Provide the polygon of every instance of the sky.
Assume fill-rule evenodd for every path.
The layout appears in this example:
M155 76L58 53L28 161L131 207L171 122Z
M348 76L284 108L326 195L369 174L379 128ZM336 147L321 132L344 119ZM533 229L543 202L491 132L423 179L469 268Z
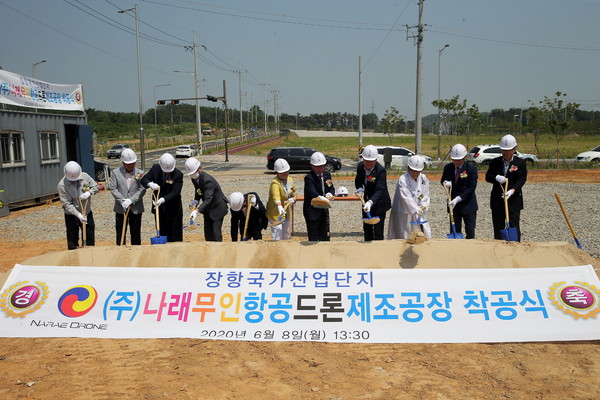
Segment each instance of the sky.
M300 1L262 0L247 1L237 0L73 0L0 0L0 12L3 17L0 26L0 65L4 70L58 84L83 83L85 107L108 111L135 112L139 110L135 11L117 12L138 6L143 109L154 108L155 100L194 97L194 55L189 49L196 41L200 96L221 96L225 80L229 107L240 110L240 92L243 110L255 104L273 114L276 95L279 113L308 115L313 113L342 112L358 114L359 94L359 56L362 61L362 113L375 112L380 118L393 106L410 120L414 120L416 107L417 49L414 39L418 22L418 0L304 0ZM436 113L431 103L439 96L444 100L457 95L483 112L496 108L526 107L560 90L586 110L600 110L600 23L600 0L425 0L423 7L424 38L422 49L422 115ZM216 104L202 101L203 107Z

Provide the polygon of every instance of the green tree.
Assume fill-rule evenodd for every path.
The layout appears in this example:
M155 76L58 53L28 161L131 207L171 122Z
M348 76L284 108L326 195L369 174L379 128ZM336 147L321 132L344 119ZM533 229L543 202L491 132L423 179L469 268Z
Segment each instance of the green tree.
M385 111L384 117L381 121L380 126L383 133L389 135L391 141L392 136L394 132L398 132L400 130L400 126L404 120L404 116L400 115L400 113L393 105L390 109Z
M450 99L445 99L435 100L431 103L434 107L439 108L440 112L442 128L448 128L441 131L450 134L457 134L461 124L461 120L465 112L467 100L466 99L461 102L458 94Z

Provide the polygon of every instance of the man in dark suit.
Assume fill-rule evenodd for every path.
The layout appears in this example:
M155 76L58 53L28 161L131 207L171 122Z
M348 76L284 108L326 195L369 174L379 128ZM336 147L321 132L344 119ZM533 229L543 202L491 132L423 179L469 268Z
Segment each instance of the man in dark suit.
M460 144L456 144L451 150L450 155L453 163L447 164L444 168L440 182L447 188L451 190L451 199L448 204L448 207L453 207L456 231L460 234L463 220L465 227L466 239L471 239L475 238L476 217L478 206L475 191L477 186L478 174L477 168L473 165L466 162L467 151L464 145Z
M154 164L146 175L142 176L142 185L153 190L156 194L160 187L159 198L153 204L152 213L156 214L158 208L159 215L160 231L161 236L167 236L167 242L177 242L183 240L183 231L182 220L183 214L181 192L183 185L183 173L175 167L176 160L170 153L164 153L160 158L158 164Z
M384 225L387 211L391 209L391 199L387 187L387 174L385 168L377 162L378 152L377 148L372 145L366 145L361 153L362 161L358 163L355 181L356 195L363 196L365 203L363 207L363 218L367 218L367 212L370 212L371 217L380 217L380 222L374 225L363 223L364 241L380 240L384 240Z
M268 221L265 208L257 193L251 192L244 195L240 192L233 192L229 199L231 215L231 238L233 242L238 241L238 231L242 240L247 239L262 240L262 230L268 228ZM245 222L248 217L248 223Z
M195 202L202 201L195 210L192 211L190 218L195 219L200 212L204 217L204 232L206 241L211 241L222 242L222 228L223 220L228 211L227 200L218 183L213 177L202 170L200 161L195 158L190 158L185 162L186 174L191 178L195 191Z
M493 186L490 197L490 205L492 212L492 219L494 230L494 239L501 239L500 230L505 229L505 219L504 198L503 189L506 181L508 180L508 189L506 195L508 199L508 210L510 226L516 228L517 232L518 241L521 241L520 218L520 213L523 208L523 203L522 188L527 179L527 173L526 162L522 159L514 155L517 147L517 142L513 135L506 135L501 139L500 144L501 152L502 156L494 159L490 162L488 170L486 174L486 181L493 184Z
M310 203L314 198L318 198L325 203L334 196L335 190L331 178L331 174L325 170L326 160L325 156L319 152L314 152L311 157L311 172L304 177L304 195L303 214L306 222L309 241L330 241L330 233L329 210L326 208L317 208Z

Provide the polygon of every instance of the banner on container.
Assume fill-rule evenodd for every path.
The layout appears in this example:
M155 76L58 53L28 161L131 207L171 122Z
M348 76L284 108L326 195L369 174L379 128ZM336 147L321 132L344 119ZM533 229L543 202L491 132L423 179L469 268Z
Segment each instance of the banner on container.
M81 84L55 84L42 81L34 78L28 77L0 69L0 103L24 107L32 108L53 110L84 111L83 91Z
M519 269L308 269L144 268L33 266L16 265L0 293L0 337L166 338L188 338L263 341L303 341L369 343L424 343L600 340L600 282L591 266Z

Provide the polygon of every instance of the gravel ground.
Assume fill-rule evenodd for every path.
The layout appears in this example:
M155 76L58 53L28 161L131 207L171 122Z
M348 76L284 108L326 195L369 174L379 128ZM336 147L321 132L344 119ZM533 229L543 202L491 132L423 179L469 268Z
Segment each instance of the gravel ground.
M598 209L600 194L600 185L584 184L561 184L531 183L524 186L525 208L522 213L521 220L523 240L532 242L559 241L575 244L553 193L560 194L584 249L596 258L600 257L600 238L597 233L600 225L600 215ZM0 219L0 238L14 240L49 240L65 238L64 217L59 201L47 206L35 207L11 213L9 217ZM354 201L335 202L330 212L332 240L363 241L362 226L359 203ZM115 242L113 199L109 191L105 190L93 196L92 205L96 226L96 241ZM273 175L236 178L214 174L227 195L234 191L248 192L253 191L257 192L265 204L268 196L268 188ZM448 231L448 217L445 207L446 198L443 188L436 182L431 182L431 209L427 216L432 228L433 238L446 238ZM493 238L489 200L490 184L482 181L481 173L477 192L479 207L476 234L477 238ZM155 235L153 213L144 212L142 231L143 243L149 243L149 238ZM299 204L295 211L294 236L301 240L306 238L306 227ZM186 177L183 190L183 202L185 207L193 198L193 187ZM333 181L336 187L343 186L353 189L353 178ZM304 174L292 174L298 189L302 194ZM230 231L230 217L225 217L223 232L227 241ZM395 189L395 181L388 181L388 189L392 197ZM145 203L150 208L151 196L146 192ZM265 239L271 238L268 230L263 232ZM187 218L187 207L184 208L184 226ZM203 233L198 228L193 233Z

